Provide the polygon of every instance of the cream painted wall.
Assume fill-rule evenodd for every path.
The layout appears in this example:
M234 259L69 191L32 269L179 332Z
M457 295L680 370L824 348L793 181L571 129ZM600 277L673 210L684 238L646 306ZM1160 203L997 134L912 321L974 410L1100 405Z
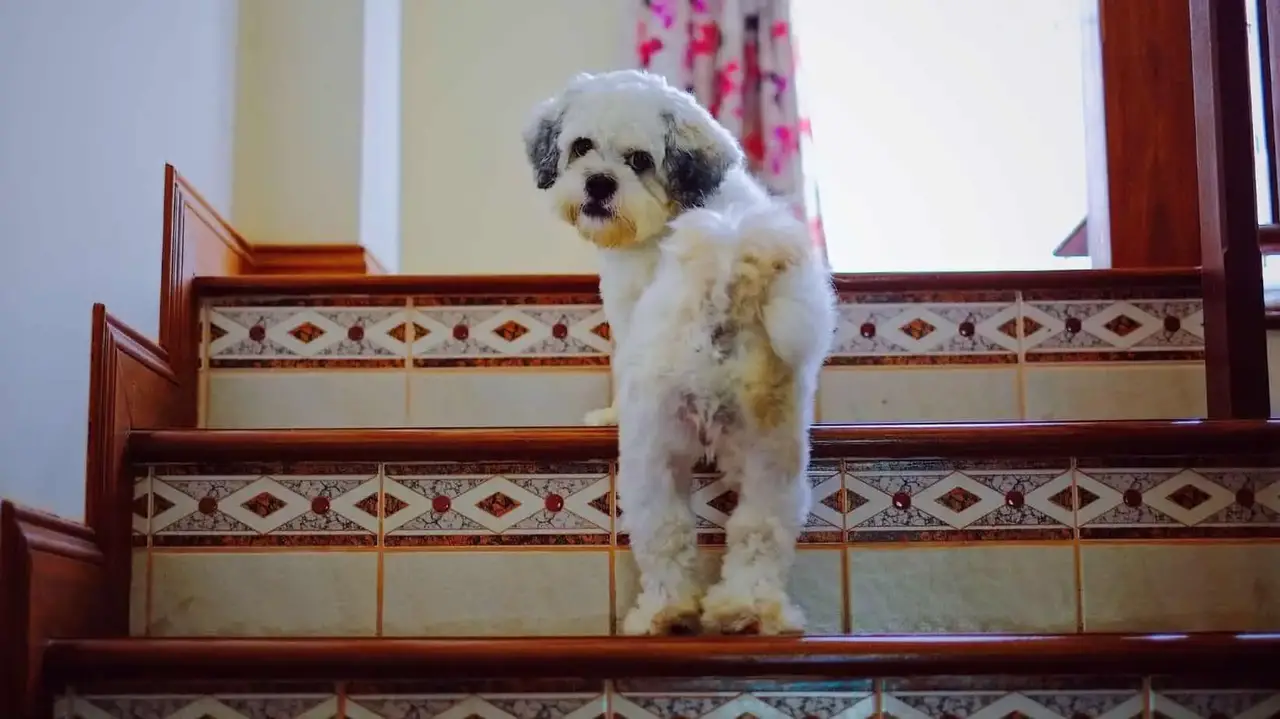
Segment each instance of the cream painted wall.
M346 0L252 0L241 3L236 116L234 201L230 220L249 241L267 243L357 243L360 227L364 2Z
M407 0L404 4L402 102L402 272L425 274L593 272L593 253L575 234L552 217L525 161L519 133L534 103L552 94L575 73L632 66L632 0L541 0L532 3L507 0Z
M128 0L0 0L0 251L0 318L5 336L0 341L0 495L77 519L83 511L91 304L99 300L124 321L153 338L157 333L164 163L174 163L217 207L226 210L231 196L236 0Z

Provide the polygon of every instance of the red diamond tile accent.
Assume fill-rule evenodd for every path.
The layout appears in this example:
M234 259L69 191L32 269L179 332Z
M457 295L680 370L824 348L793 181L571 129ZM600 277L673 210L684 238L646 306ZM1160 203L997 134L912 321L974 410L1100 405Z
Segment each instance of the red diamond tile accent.
M512 319L493 329L493 333L501 337L507 341L515 341L529 332L529 329L518 323L513 320Z
M1211 495L1199 488L1191 484L1187 484L1167 495L1167 498L1184 509L1191 510L1199 506L1211 498Z
M1044 327L1041 323L1029 317L1022 317L1021 321L1023 337L1028 337ZM1000 333L1014 339L1018 339L1017 328L1019 319L1011 318L1000 325L997 329Z
M388 494L384 496L383 505L383 517L389 517L394 515L408 506L408 503L394 496ZM373 503L374 510L369 513L376 517L376 511L377 504L376 495L373 495L374 505ZM362 505L361 509L366 509Z
M611 339L611 329L608 323L602 323L590 329L590 332L607 341Z
M822 504L842 514L844 514L855 510L870 501L862 496L848 489L841 489L829 495L821 500Z
M376 517L378 513L378 495L374 493L355 503L354 506L364 512L371 516Z
M935 331L937 328L921 318L917 318L898 328L905 334L917 340L929 335Z
M1103 325L1107 329L1113 333L1121 337L1126 336L1141 327L1141 323L1134 319L1122 314L1114 318Z
M475 503L476 507L495 517L501 517L520 506L520 502L500 492L496 492Z
M610 495L607 493L587 503L589 506L601 512L606 515L610 514Z
M739 498L736 492L730 490L721 494L706 503L709 506L727 515L732 513L738 504Z
M399 342L412 342L428 335L431 332L426 328L416 323L410 323L406 322L396 326L387 331L387 334ZM413 338L408 338L411 333Z
M939 497L935 501L939 504L955 512L959 513L964 511L981 501L981 497L961 487L955 487Z
M305 322L287 331L289 334L301 342L305 344L315 341L325 334L325 330L309 322Z
M1082 487L1076 487L1075 490L1079 500L1078 506L1073 500L1072 495L1072 488L1068 487L1049 497L1048 501L1058 506L1068 510L1079 509L1086 507L1099 499L1097 495Z
M209 335L210 341L215 341L226 335L227 331L221 327L215 324L210 324L209 329Z
M263 518L267 517L286 506L286 502L273 495L268 492L264 491L241 504L242 507Z

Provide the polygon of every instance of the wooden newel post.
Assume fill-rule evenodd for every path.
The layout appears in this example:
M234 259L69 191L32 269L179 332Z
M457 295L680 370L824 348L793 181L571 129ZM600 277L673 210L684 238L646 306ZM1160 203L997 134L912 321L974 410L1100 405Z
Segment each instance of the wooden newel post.
M1245 0L1188 0L1190 15L1203 280L1208 414L1211 419L1266 418L1270 413L1261 262L1258 235Z

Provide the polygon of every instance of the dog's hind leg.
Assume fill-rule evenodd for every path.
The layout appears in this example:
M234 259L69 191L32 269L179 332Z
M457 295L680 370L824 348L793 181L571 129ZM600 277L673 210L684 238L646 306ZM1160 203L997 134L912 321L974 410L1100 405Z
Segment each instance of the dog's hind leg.
M795 545L807 516L811 491L805 472L808 454L807 434L791 432L794 436L781 436L780 432L769 438L751 437L756 443L741 442L718 460L727 476L736 476L740 484L738 504L727 523L727 546L719 582L709 590L703 600L702 625L707 631L731 634L781 634L803 632L804 614L790 599L786 591L788 576L795 557Z
M620 462L617 482L623 529L629 532L632 552L640 571L641 591L635 605L624 619L622 629L625 634L680 634L696 632L699 624L701 589L695 573L697 554L695 519L689 500L693 459L669 452L645 432L635 430L644 426L624 421L620 428Z

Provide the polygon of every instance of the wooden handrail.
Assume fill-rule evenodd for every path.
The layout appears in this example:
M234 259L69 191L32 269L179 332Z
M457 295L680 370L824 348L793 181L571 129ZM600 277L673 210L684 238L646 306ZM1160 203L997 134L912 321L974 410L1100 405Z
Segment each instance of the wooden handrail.
M322 681L433 678L529 678L572 677L594 679L658 677L898 677L954 675L1091 675L1214 674L1236 676L1273 671L1280 656L1280 634L1208 634L1106 635L836 636L793 638L621 638L375 639L104 639L54 640L46 646L44 667L52 683L61 686L89 679L104 682L145 678L150 682L194 680L303 680Z
M195 289L199 296L250 294L292 295L321 294L442 294L446 295L489 294L499 295L578 294L595 295L599 286L597 275L578 274L574 275L510 275L434 276L396 275L224 276L195 278ZM947 290L967 291L1058 290L1111 288L1123 290L1166 288L1199 290L1200 274L1198 267L1178 268L1038 271L912 273L873 274L837 273L834 278L837 291L849 293L902 292Z
M814 456L882 459L896 458L972 458L1013 457L1247 455L1256 457L1280 453L1280 420L1215 421L1189 420L1185 421L1116 421L886 425L817 425L811 433ZM616 431L611 428L571 427L536 428L426 429L172 430L132 431L129 440L129 458L136 463L221 461L411 461L497 459L610 459L616 456Z

